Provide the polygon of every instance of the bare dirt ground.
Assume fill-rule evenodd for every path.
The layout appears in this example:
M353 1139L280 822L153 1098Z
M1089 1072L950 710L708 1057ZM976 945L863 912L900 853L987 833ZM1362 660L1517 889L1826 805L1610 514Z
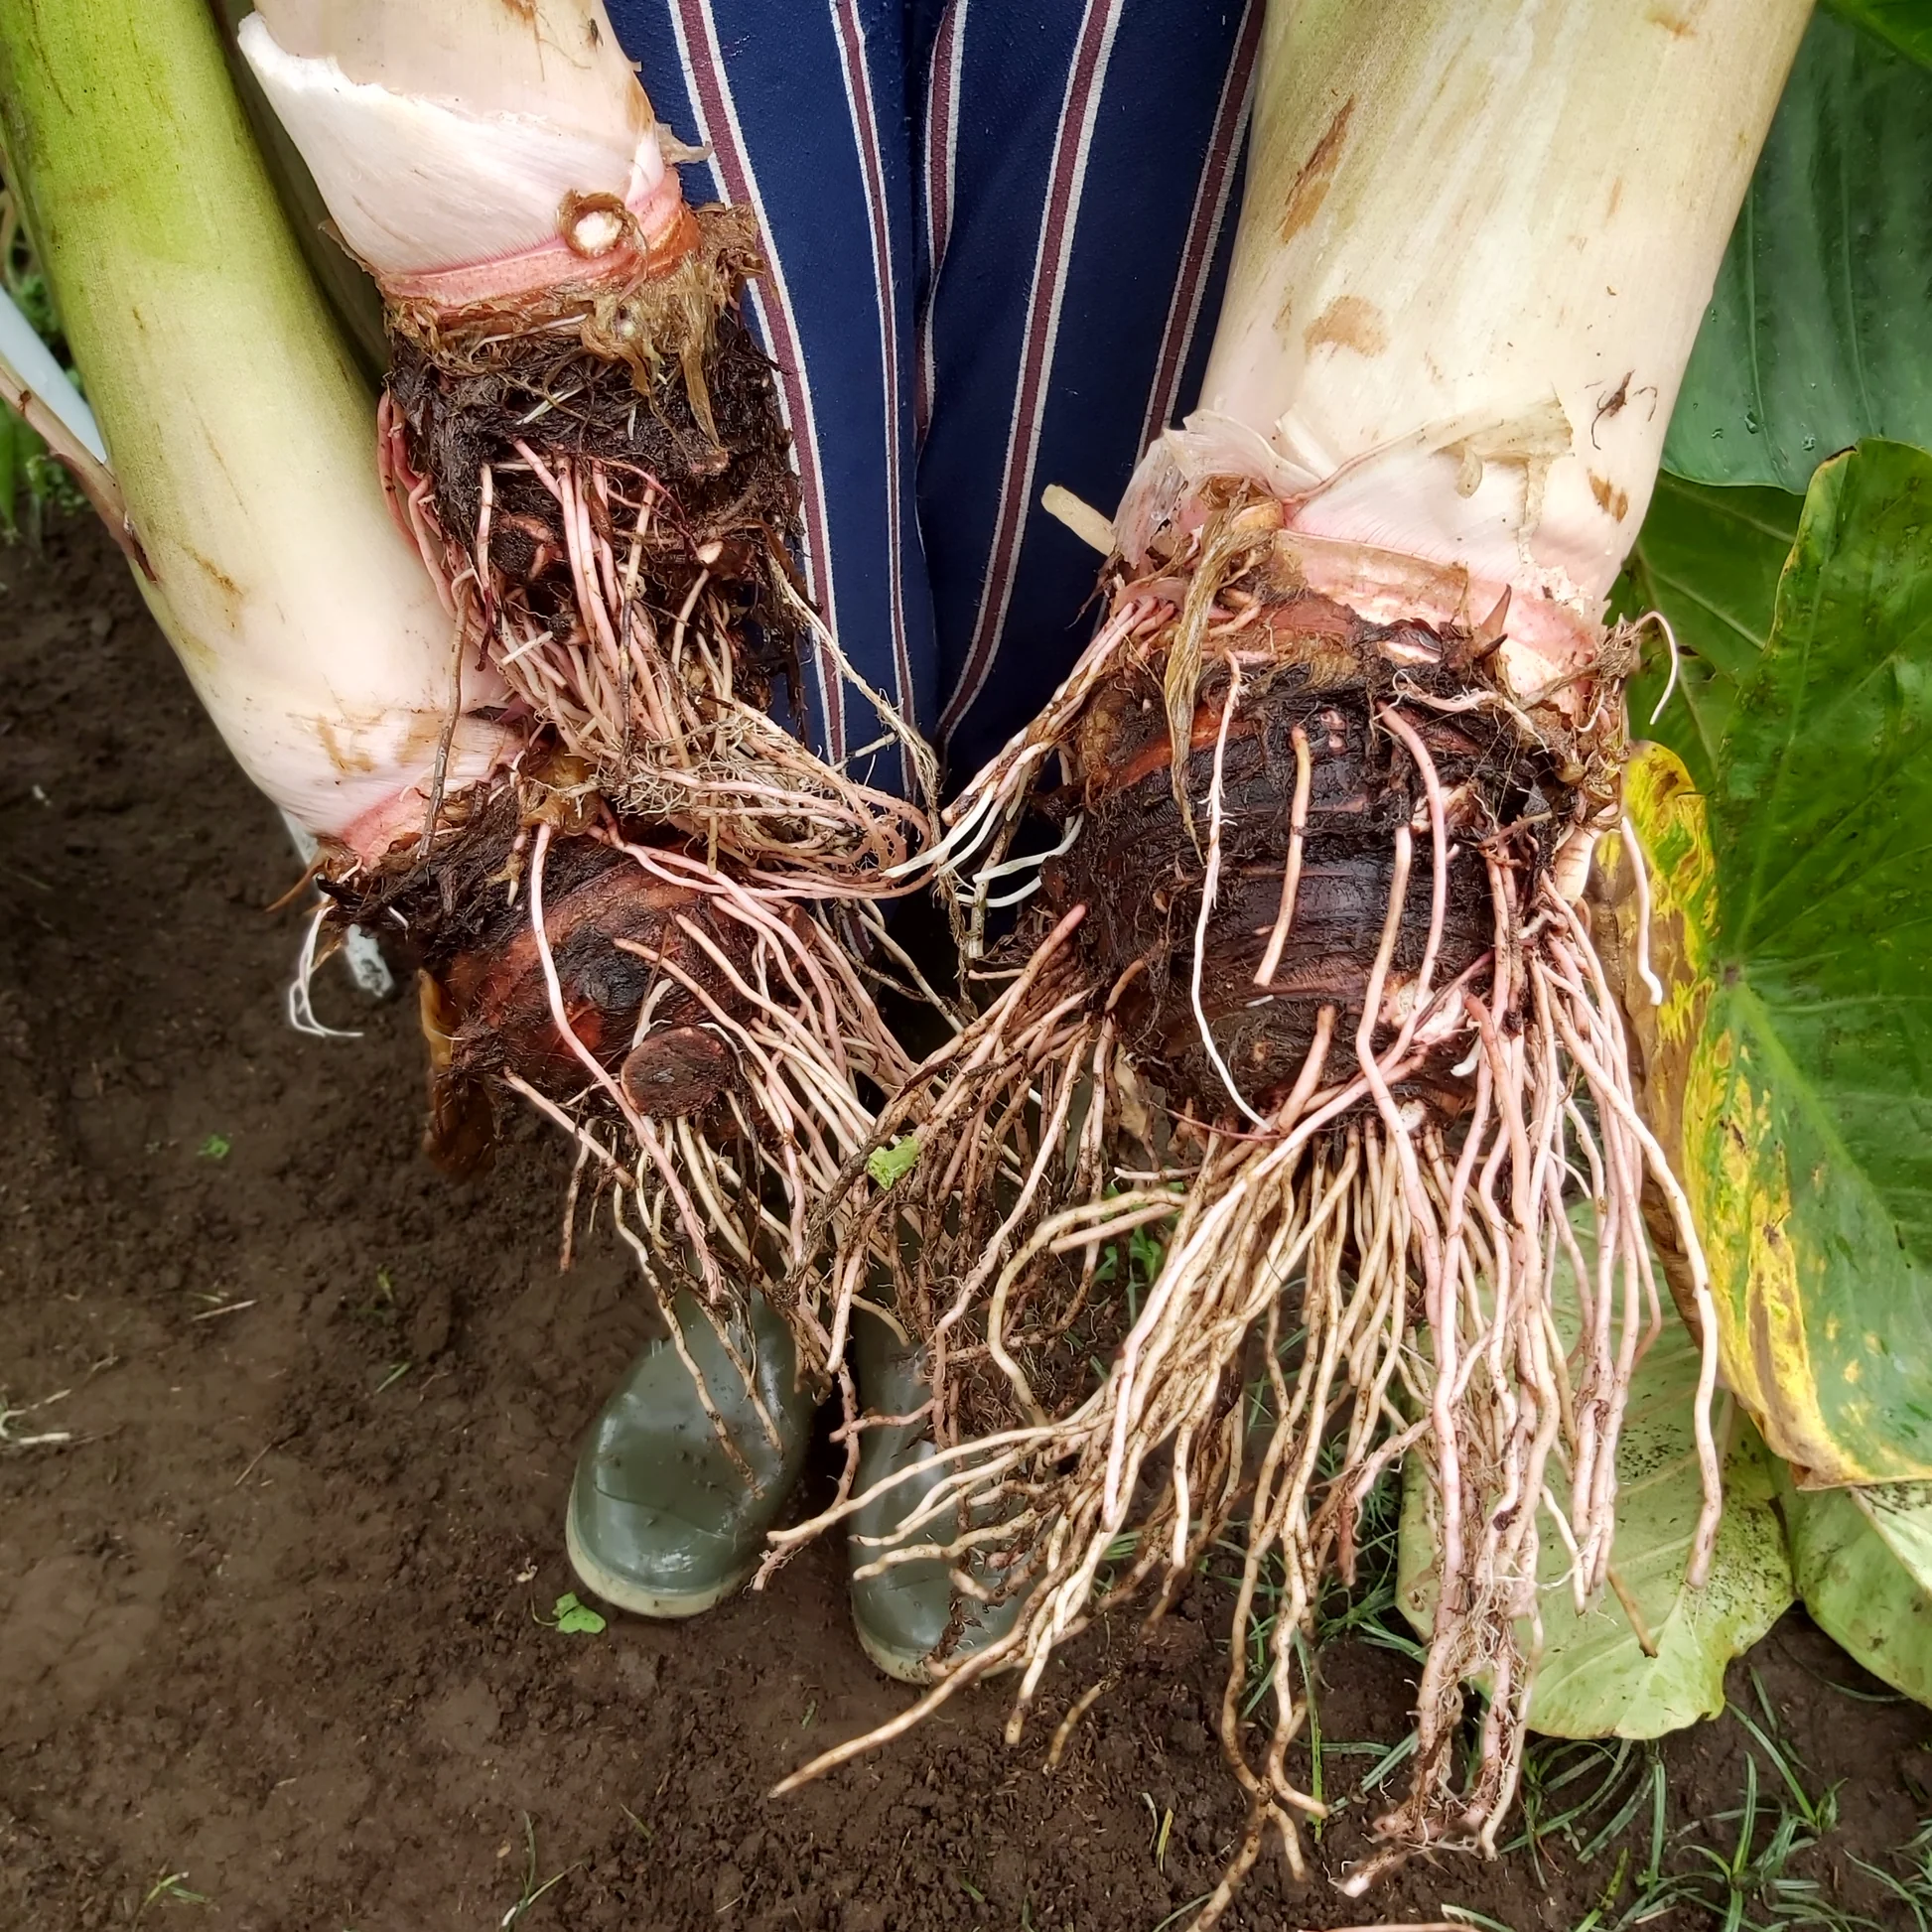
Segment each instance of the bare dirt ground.
M539 1928L1023 1928L1149 1932L1211 1886L1241 1814L1204 1723L1220 1694L1220 1605L1209 1586L1172 1621L1047 1776L1043 1738L1084 1678L1062 1673L1028 1743L1006 1749L1000 1692L975 1693L920 1734L786 1801L763 1793L811 1749L888 1717L907 1700L866 1665L848 1628L839 1550L808 1551L769 1589L687 1626L615 1620L602 1636L569 1636L536 1621L567 1587L561 1520L577 1439L649 1325L627 1266L599 1242L563 1277L554 1260L564 1157L520 1121L490 1175L453 1185L417 1154L422 1085L412 1003L369 1006L331 968L321 999L356 1040L300 1038L283 1018L295 922L265 912L297 873L276 817L231 767L107 542L76 524L0 563L0 1392L16 1407L0 1456L0 1925L28 1932L203 1922L240 1932L398 1932L500 1925L536 1883L563 1874L512 1923ZM1838 1827L1787 1868L1882 1925L1907 1925L1852 1862L1884 1862L1932 1805L1932 1718L1888 1701L1794 1612L1749 1661L1808 1793L1837 1789ZM1578 1856L1651 1762L1637 1759L1589 1826L1484 1868L1462 1860L1413 1865L1364 1909L1334 1891L1373 1804L1357 1802L1326 1830L1306 1885L1265 1861L1231 1922L1275 1928L1436 1918L1452 1901L1516 1932L1576 1926L1616 1885L1604 1927L1628 1909L1649 1851L1649 1799L1586 1862ZM1663 1746L1671 1869L1696 1868L1695 1845L1732 1846L1748 1737L1728 1720ZM1340 1644L1323 1653L1326 1739L1388 1746L1404 1735L1408 1664L1387 1650ZM1372 1755L1331 1751L1328 1789L1346 1791ZM1718 1907L1678 1905L1652 1924L1719 1925ZM1760 1752L1765 1842L1781 1783ZM1733 1695L1765 1718L1742 1666Z

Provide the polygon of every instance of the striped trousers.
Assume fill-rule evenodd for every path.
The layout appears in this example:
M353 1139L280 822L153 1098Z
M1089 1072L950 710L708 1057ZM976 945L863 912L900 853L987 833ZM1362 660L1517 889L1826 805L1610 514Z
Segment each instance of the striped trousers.
M770 268L750 293L750 320L776 365L800 480L807 585L856 668L941 745L955 786L1034 714L1075 658L1091 625L1095 555L1037 506L1042 488L1056 482L1110 513L1147 442L1192 405L1221 294L1262 0L608 0L611 17L669 131L711 153L684 173L688 199L749 206L758 217ZM821 666L807 695L822 750L852 757L845 696ZM871 735L871 710L853 696L852 731Z

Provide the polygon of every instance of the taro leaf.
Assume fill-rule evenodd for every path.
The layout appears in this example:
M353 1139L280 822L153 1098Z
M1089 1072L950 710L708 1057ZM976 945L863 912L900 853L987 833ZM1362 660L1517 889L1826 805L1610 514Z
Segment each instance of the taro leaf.
M1663 463L1680 477L1704 483L1769 484L1802 491L1816 464L1864 437L1883 436L1932 445L1932 73L1861 29L1821 12L1807 32L1725 258L1670 423Z
M1870 1673L1922 1703L1932 1704L1932 1484L1892 1484L1825 1491L1800 1491L1784 1481L1782 1498L1800 1593L1813 1618Z
M1791 1570L1775 1508L1770 1460L1756 1432L1734 1404L1720 1398L1717 1434L1724 1447L1725 1512L1708 1581L1701 1589L1687 1587L1685 1573L1703 1496L1691 1417L1700 1356L1685 1324L1669 1319L1635 1371L1617 1454L1618 1490L1611 1570L1645 1627L1642 1640L1616 1589L1608 1589L1580 1617L1570 1592L1570 1557L1547 1513L1540 1524L1539 1573L1544 1638L1528 1715L1532 1729L1563 1737L1655 1737L1723 1711L1725 1666L1766 1632L1793 1599ZM1434 1487L1413 1456L1405 1473L1398 1576L1399 1602L1418 1629L1427 1632L1434 1611ZM1580 1325L1575 1277L1567 1257L1558 1258L1554 1298L1557 1326L1566 1346L1574 1343ZM1587 1212L1572 1211L1587 1263L1593 1251Z
M1830 0L1834 12L1864 27L1922 65L1932 68L1932 0Z
M1651 959L1667 995L1660 1010L1625 982L1650 1115L1687 1189L1710 1267L1725 1380L1807 1486L1932 1478L1932 454L1876 441L1822 468L1813 483L1756 673L1737 693L1706 801L1666 751L1650 751L1629 770L1625 801L1647 850L1652 902ZM1603 880L1630 954L1635 897L1620 841L1605 840Z
M1770 626L1777 584L1796 531L1803 498L1787 491L1763 488L1718 488L1661 475L1617 595L1618 616L1633 617L1654 609L1670 622L1680 650L1676 688L1653 720L1668 685L1668 650L1648 647L1642 672L1630 686L1632 726L1676 751L1702 789L1709 789L1715 758L1739 686L1753 675Z

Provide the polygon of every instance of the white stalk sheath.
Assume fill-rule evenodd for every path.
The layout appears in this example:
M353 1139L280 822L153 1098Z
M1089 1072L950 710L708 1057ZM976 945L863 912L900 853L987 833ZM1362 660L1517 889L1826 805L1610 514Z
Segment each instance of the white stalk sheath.
M621 238L621 216L609 206L578 215L566 234L563 209L573 198L615 199L628 208L647 242L675 223L682 205L675 176L669 176L648 100L623 56L600 0L535 0L527 7L506 7L501 0L420 0L406 7L363 0L266 0L239 28L237 40L278 116L304 157L345 240L393 294L413 276L482 268L513 256L551 255L550 276L606 253Z
M289 235L230 87L204 0L144 0L107 26L91 0L40 0L33 8L0 8L0 104L9 158L146 567L136 578L223 738L252 780L302 826L372 854L418 828L453 698L451 624L430 582L393 523L376 479L371 405ZM496 726L466 715L453 736L447 780L452 789L489 769L505 747ZM471 705L501 700L493 679L471 670L464 691Z
M304 59L334 60L353 82L377 81L398 92L452 102L477 115L524 115L572 129L621 149L632 145L652 127L651 112L600 0L258 0L258 16L288 54Z
M1648 502L1672 406L1737 209L1808 15L1812 0L1303 0L1269 6L1249 174L1228 290L1196 417L1166 451L1186 474L1252 474L1291 502L1291 527L1465 571L1469 612L1479 621L1509 588L1512 681L1528 692L1558 676L1593 627ZM1135 535L1131 490L1122 536Z

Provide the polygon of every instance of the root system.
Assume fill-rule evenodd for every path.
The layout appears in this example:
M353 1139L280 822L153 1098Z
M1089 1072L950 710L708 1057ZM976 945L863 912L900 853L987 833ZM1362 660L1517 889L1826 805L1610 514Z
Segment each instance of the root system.
M873 993L896 950L869 901L841 909L770 898L710 864L689 839L621 822L594 791L565 789L553 771L461 800L430 854L324 882L340 920L391 931L417 963L431 1059L431 1153L458 1170L482 1160L493 1134L493 1094L507 1088L571 1136L598 1197L610 1195L616 1222L658 1294L692 1290L715 1310L737 1304L753 1285L778 1300L781 1283L803 1278L817 1238L810 1212L870 1136L877 1100L906 1079L911 1067L880 1017ZM804 1373L825 1374L838 1351L813 1299L793 1294L781 1303L799 1339ZM574 1184L564 1240L568 1256L580 1190Z
M493 664L546 744L584 759L616 808L680 827L757 875L809 874L815 891L846 895L899 891L897 873L924 838L934 767L919 738L848 663L803 595L794 566L798 495L771 368L738 318L737 293L759 261L742 210L704 209L683 258L628 286L555 290L541 301L454 316L392 310L393 367L381 414L380 453L393 506L441 586L466 659ZM883 742L900 749L916 802L857 780L772 717L773 706L800 730L809 708L803 665L858 688L877 710Z
M1250 1803L1249 1831L1198 1923L1212 1923L1270 1837L1300 1872L1299 1823L1323 1809L1287 1771L1313 1695L1299 1649L1327 1577L1350 1574L1356 1514L1375 1480L1405 1454L1420 1457L1440 1495L1439 1602L1418 1704L1419 1745L1409 1797L1378 1825L1389 1849L1349 1884L1428 1845L1493 1851L1519 1766L1537 1635L1539 1516L1564 1541L1580 1605L1603 1586L1613 1533L1615 1442L1633 1365L1663 1318L1638 1199L1647 1172L1663 1186L1697 1255L1683 1200L1633 1103L1622 1025L1580 913L1557 886L1566 846L1614 815L1622 738L1616 639L1586 686L1527 704L1500 676L1497 621L1376 620L1309 587L1277 503L1234 488L1200 506L1138 576L1115 578L1110 619L1050 706L960 798L949 839L970 943L1002 904L1025 902L1020 928L983 965L996 998L882 1113L873 1145L915 1143L916 1162L885 1187L855 1159L823 1210L840 1255L824 1299L846 1308L873 1266L896 1269L902 1313L929 1350L935 1441L948 1472L916 1513L962 1588L1021 1601L1007 1634L957 1659L906 1717L804 1767L807 1778L898 1731L989 1671L1019 1669L1015 1737L1057 1647L1109 1608L1136 1599L1159 1617L1221 1537L1245 1546L1219 1732ZM1548 1301L1558 1253L1569 1253L1586 1299L1583 1340L1564 1353ZM1708 1494L1696 1562L1708 1561L1718 1501L1707 1348L1698 1433ZM1154 1236L1166 1259L1138 1307L1120 1294L1128 1244ZM1457 1761L1463 1682L1489 1679L1477 1746ZM819 1520L782 1534L780 1553L853 1511L849 1482ZM1586 1270L1568 1213L1581 1200L1595 1220L1596 1265ZM1045 818L1050 857L1011 857L1026 826ZM1264 1635L1256 1599L1264 1576L1286 1580Z
M913 729L857 678L801 590L794 567L798 498L771 369L737 314L744 279L760 266L747 216L715 207L685 218L671 244L611 274L591 264L548 291L453 312L417 300L390 306L394 360L379 419L379 459L393 509L443 591L458 673L486 663L507 685L524 745L511 769L460 796L445 796L440 769L421 836L368 865L339 854L323 878L336 924L367 924L399 939L419 967L432 1063L432 1147L447 1164L474 1165L489 1147L497 1094L514 1092L566 1131L654 1290L694 1289L715 1310L757 1288L784 1304L806 1375L832 1373L843 1346L809 1294L781 1290L808 1277L811 1209L871 1135L874 1105L910 1072L873 999L899 959L874 901L914 888L935 768ZM915 802L860 781L771 715L804 719L806 664L864 690L880 716L883 746L900 749ZM563 1241L568 1257L582 1190L573 1182Z

